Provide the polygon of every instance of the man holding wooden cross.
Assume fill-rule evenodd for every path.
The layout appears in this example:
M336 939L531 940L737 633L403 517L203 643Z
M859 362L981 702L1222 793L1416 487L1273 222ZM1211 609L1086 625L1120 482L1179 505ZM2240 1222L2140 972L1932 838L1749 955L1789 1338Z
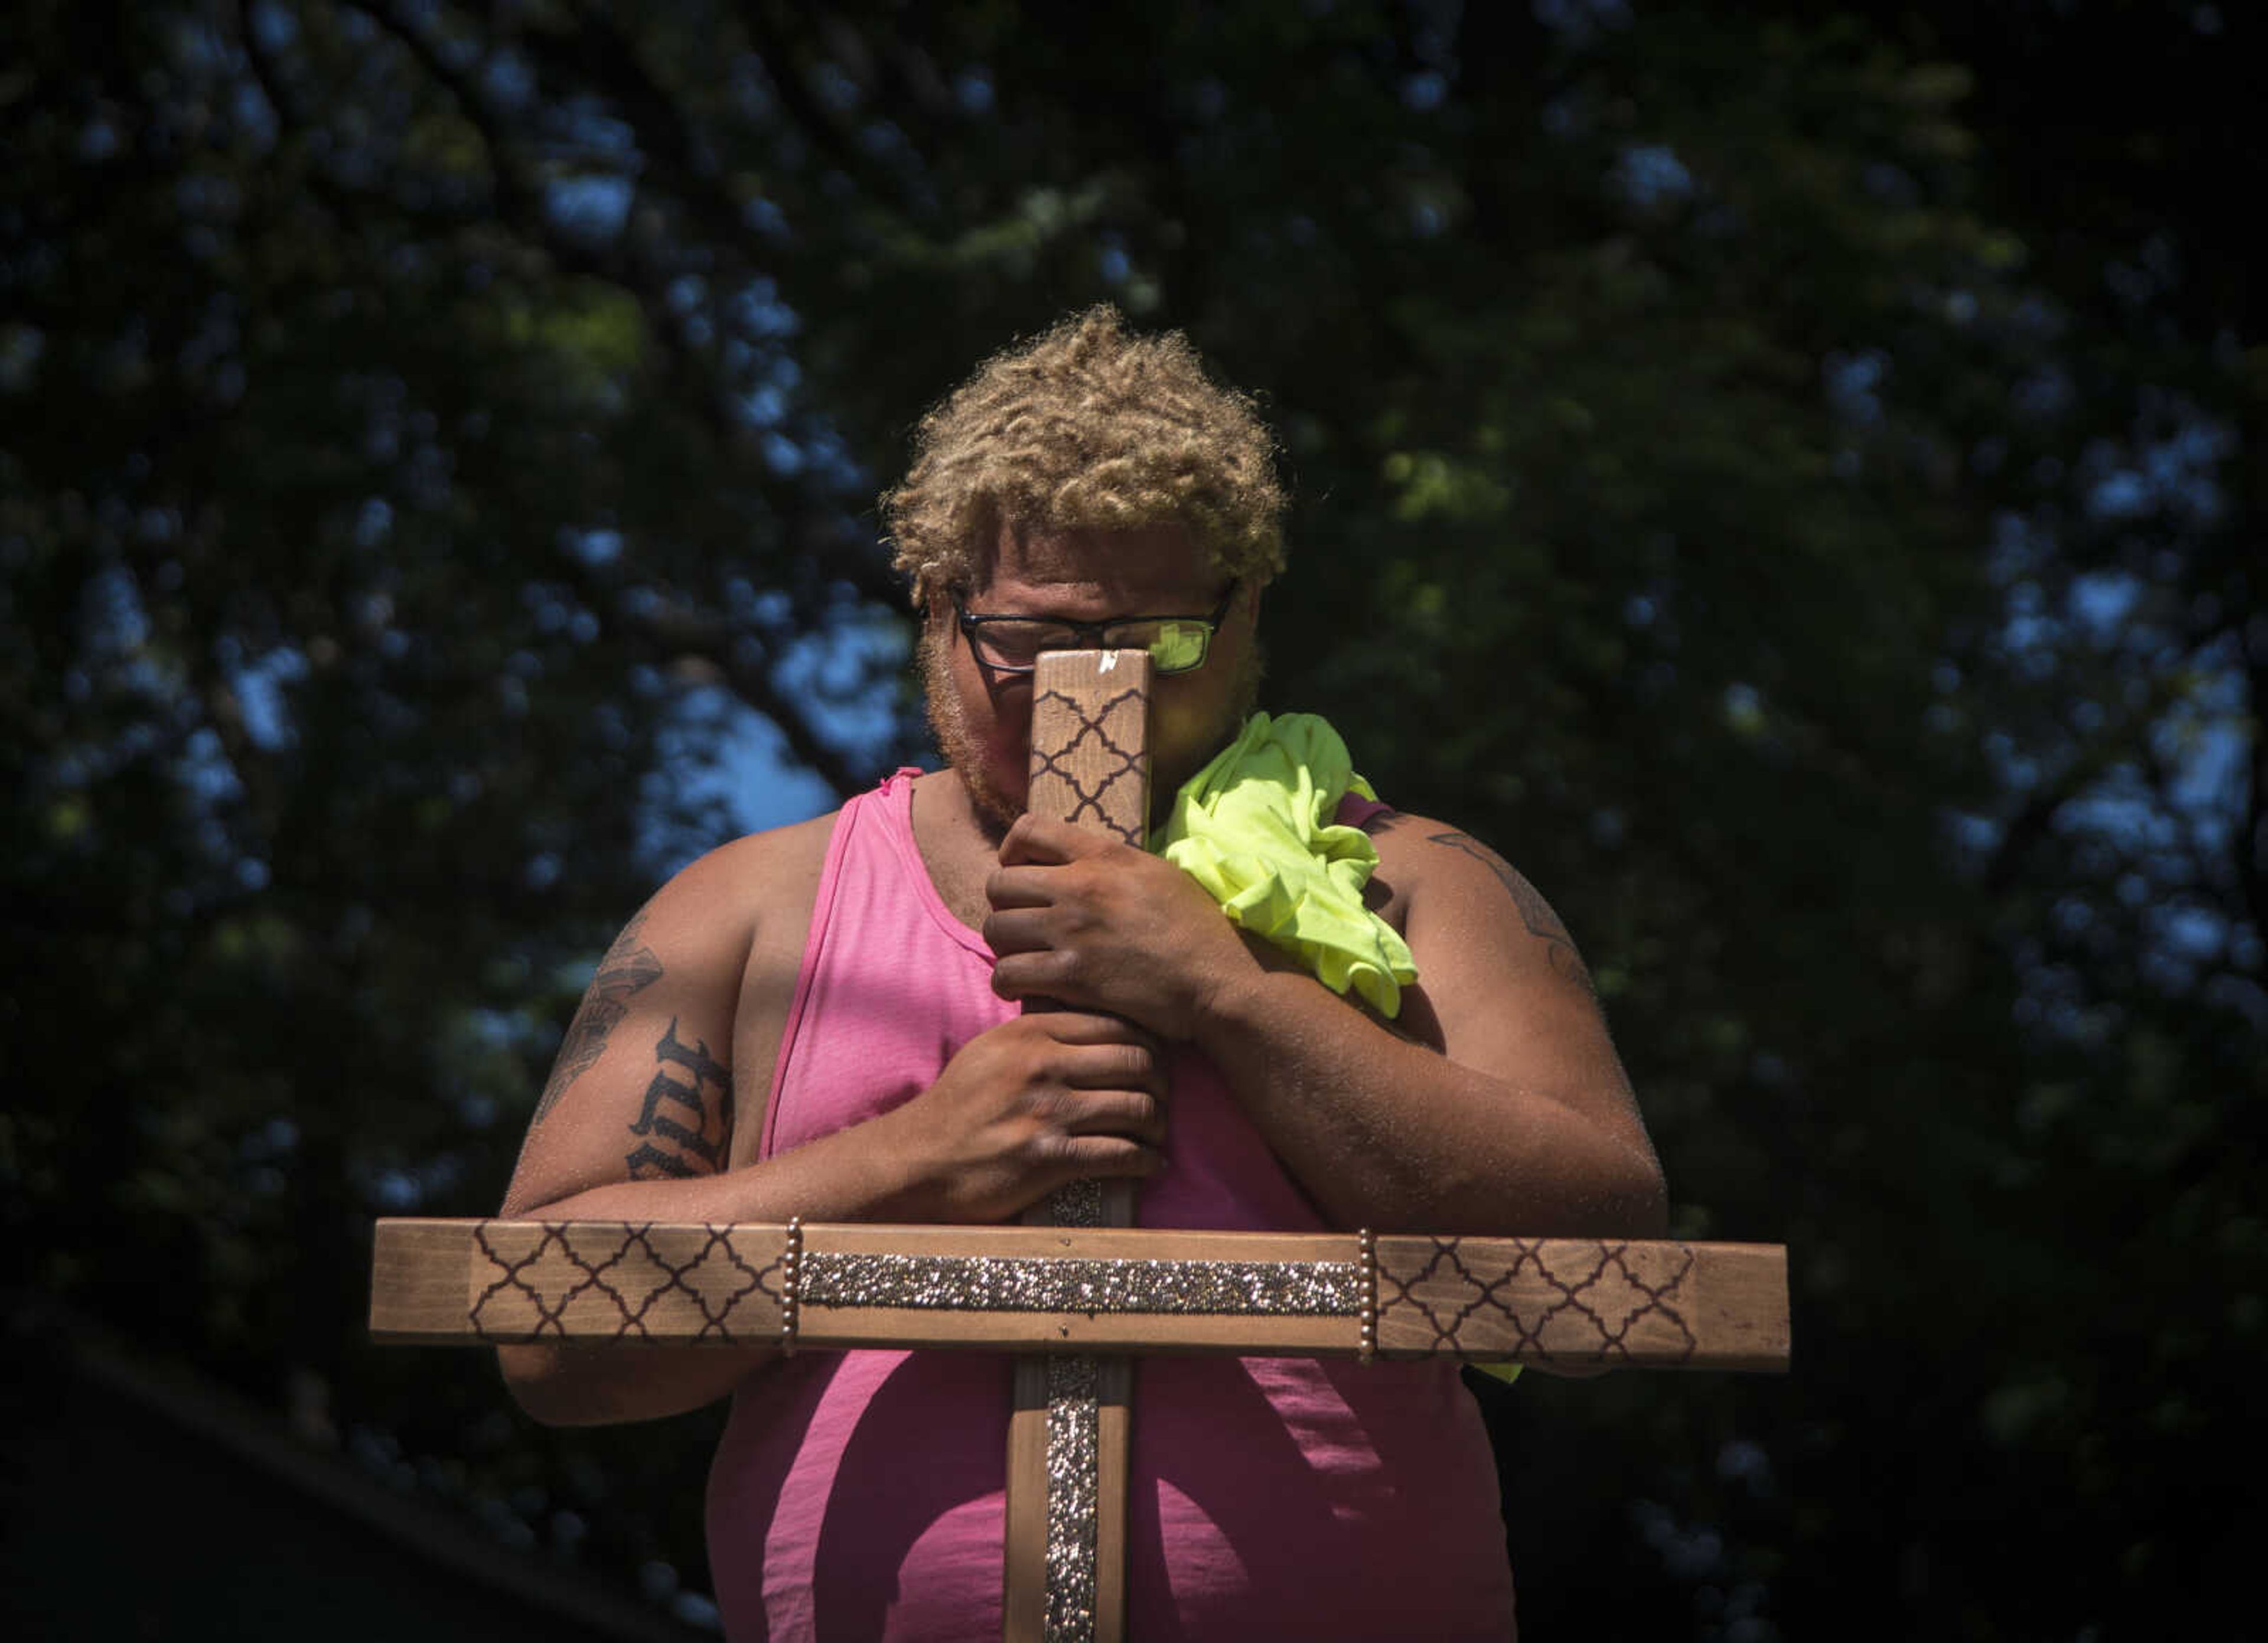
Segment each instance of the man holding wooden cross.
M1013 1219L1080 1179L1133 1180L1142 1227L1660 1237L1662 1176L1575 947L1539 894L1490 849L1440 822L1398 814L1348 789L1344 752L1316 720L1252 721L1263 593L1284 563L1271 441L1243 397L1217 387L1181 336L1136 337L1101 308L992 359L924 422L909 476L886 501L887 524L923 620L923 678L948 770L898 776L828 816L728 844L681 872L632 919L600 964L538 1107L504 1214L547 1220L978 1223ZM1506 1637L1513 1627L1497 1481L1481 1423L1452 1363L1160 1355L1133 1375L1124 1531L1125 1633L1134 1638ZM993 1352L523 1345L500 1349L514 1394L538 1419L570 1424L642 1419L735 1398L709 1490L711 1563L733 1637L999 1637L1009 1359ZM1288 778L1347 897L1335 926L1387 958L1353 961L1261 939L1198 872L1025 807L1037 659L1051 651L1146 652L1154 678L1147 738L1160 807L1195 777L1218 792L1249 759Z

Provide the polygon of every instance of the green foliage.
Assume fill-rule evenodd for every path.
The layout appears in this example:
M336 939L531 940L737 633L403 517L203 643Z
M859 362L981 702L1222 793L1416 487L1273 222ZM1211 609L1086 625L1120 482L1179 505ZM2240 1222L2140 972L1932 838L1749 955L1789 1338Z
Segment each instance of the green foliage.
M1536 1634L1980 1636L2154 1629L2235 1577L2260 1513L2240 1467L2268 1263L2250 1180L2267 1090L2257 462L2268 334L2235 237L2260 162L2229 132L2243 51L2187 11L2082 5L2007 23L1952 7L1768 8L1246 4L1228 8L939 6L178 4L107 13L35 4L4 24L11 166L0 183L0 747L10 971L0 1021L18 1091L0 1117L0 1194L22 1285L133 1326L271 1398L313 1373L356 1452L566 1558L696 1565L701 1422L655 1433L531 1437L470 1359L364 1350L357 1315L371 1216L490 1208L584 968L662 870L729 825L686 748L718 699L769 719L791 759L846 791L915 746L869 497L896 471L912 420L990 347L1094 299L1188 330L1278 427L1297 497L1292 571L1269 596L1272 704L1331 714L1387 798L1490 837L1544 888L1583 939L1669 1169L1682 1234L1787 1241L1797 1281L1797 1373L1786 1381L1608 1380L1492 1395L1526 1617ZM2112 41L2132 94L2110 115L2035 59Z

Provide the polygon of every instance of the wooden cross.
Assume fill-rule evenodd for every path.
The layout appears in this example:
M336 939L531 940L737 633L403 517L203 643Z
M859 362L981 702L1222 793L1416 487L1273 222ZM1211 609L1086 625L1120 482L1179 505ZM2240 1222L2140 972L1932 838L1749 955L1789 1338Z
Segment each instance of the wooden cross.
M1160 1351L1357 1358L1440 1356L1564 1368L1643 1367L1784 1371L1790 1350L1785 1249L1765 1245L1402 1235L1249 1234L1134 1229L1134 1183L1086 1181L1054 1196L1020 1227L387 1219L378 1223L371 1320L376 1339L420 1344L627 1343L1013 1349L1018 1352L1008 1452L1003 1636L1011 1643L1123 1643L1130 1353ZM1149 657L1124 651L1043 653L1035 676L1028 809L1137 844L1147 833Z

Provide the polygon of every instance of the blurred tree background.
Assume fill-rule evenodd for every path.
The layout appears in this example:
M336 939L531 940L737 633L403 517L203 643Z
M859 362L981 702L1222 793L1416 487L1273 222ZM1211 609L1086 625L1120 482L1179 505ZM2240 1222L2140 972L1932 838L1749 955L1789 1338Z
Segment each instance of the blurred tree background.
M58 1305L217 1374L376 1474L699 1618L707 1418L562 1438L521 1422L479 1354L370 1350L360 1322L372 1217L490 1212L587 967L659 878L738 827L813 813L924 747L873 508L919 412L992 348L1097 299L1189 332L1278 427L1296 497L1293 570L1270 595L1271 705L1330 713L1383 794L1490 837L1547 889L1585 944L1669 1170L1679 1234L1791 1244L1798 1349L1792 1378L1624 1376L1490 1396L1530 1636L2153 1637L2239 1593L2266 1522L2252 1474L2268 1246L2256 1183L2268 1094L2268 616L2261 601L2268 317L2241 251L2268 171L2252 112L2262 26L2250 8L2094 0L2029 7L1252 0L1226 6L703 4L29 0L0 22L0 647L6 1286L22 1330Z

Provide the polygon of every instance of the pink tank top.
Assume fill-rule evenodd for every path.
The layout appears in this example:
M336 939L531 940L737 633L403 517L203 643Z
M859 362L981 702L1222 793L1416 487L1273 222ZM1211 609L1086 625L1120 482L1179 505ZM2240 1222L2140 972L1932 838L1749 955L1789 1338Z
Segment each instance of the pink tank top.
M1475 1406L1450 1367L1298 1359L1149 1357L1138 1365L1130 1426L1129 1632L1135 1639L1506 1638L1513 1633L1513 1598L1493 1461ZM730 1639L993 1639L999 1636L1009 1360L992 1352L806 1352L753 1376L738 1394L710 1477L706 1512L711 1568ZM920 858L910 828L910 770L843 807L827 855L760 1146L765 1158L881 1114L926 1088L961 1045L1016 1013L989 989L992 954L941 902ZM1168 1167L1144 1186L1138 1216L1144 1226L1320 1231L1318 1214L1232 1100L1210 1061L1185 1053L1172 1065Z

